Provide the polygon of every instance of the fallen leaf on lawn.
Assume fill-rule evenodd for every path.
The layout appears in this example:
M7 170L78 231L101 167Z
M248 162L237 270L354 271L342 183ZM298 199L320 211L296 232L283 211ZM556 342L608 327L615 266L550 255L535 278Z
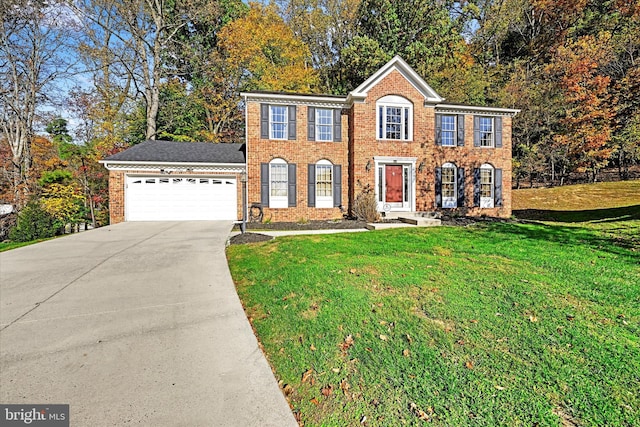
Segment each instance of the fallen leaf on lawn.
M326 397L330 396L331 395L333 390L333 386L331 385L329 385L322 388L322 394Z
M503 391L501 390L505 390L505 387L500 386L498 385L493 386L498 390Z
M285 350L283 346L282 348L279 349L279 353L282 354L284 354Z
M309 401L312 403L317 406L318 404L319 406L319 401L315 398L313 398Z
M407 349L404 349L403 352L403 356L405 357L409 357L410 353L411 352Z
M463 340L459 340L458 339L457 344L461 345L465 345L465 341Z
M497 312L496 311L495 316L502 316L502 313Z
M340 344L340 347L344 353L345 352L353 345L354 340L352 335L348 335L345 339L343 343Z
M331 370L335 373L339 373L340 371L340 369L338 368L334 368Z
M352 274L356 274L357 270L356 272L356 269L353 269L353 268L349 270L349 273Z
M538 320L539 319L535 316L532 315L530 316L529 317L530 322L537 322Z
M406 338L409 344L410 344L414 341L413 340L408 333L407 335L406 333Z
M381 340L386 341L388 340L388 337L386 335L382 334L379 336Z
M293 391L293 387L291 385L287 384L283 386L283 392L285 395L286 396L290 395Z
M364 349L367 350L365 351L372 352L372 348L368 347Z
M387 323L386 321L382 320L378 323L381 325L386 325Z
M431 417L424 411L419 408L415 403L410 403L410 410L420 419L424 421L430 421ZM431 410L433 409L429 408L427 409L433 411Z
M340 389L341 387L342 391L346 393L350 388L350 384L346 380L342 380L340 384Z
M311 352L312 351L316 351L316 347L312 344L310 347Z
M475 368L474 367L474 365L473 361L470 360L465 363L466 368L471 369Z
M366 416L362 416L360 420L360 423L364 425L366 423L367 419L367 417Z
M478 323L478 320L474 319L470 320L471 323Z
M303 373L302 377L301 382L304 383L311 378L311 377L313 373L313 369L310 369Z

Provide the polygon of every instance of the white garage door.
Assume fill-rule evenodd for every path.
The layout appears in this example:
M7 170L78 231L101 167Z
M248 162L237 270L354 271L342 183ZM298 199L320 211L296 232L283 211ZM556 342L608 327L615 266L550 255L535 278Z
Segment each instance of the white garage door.
M127 221L201 220L237 220L237 184L235 178L205 177L131 176L127 176L125 209Z

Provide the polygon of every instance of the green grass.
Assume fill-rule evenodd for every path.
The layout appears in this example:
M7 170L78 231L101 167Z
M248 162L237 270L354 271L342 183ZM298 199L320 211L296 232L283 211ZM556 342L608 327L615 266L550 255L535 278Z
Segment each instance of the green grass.
M422 425L427 417L434 425L450 426L539 425L591 425L640 425L640 256L625 235L640 234L640 225L633 220L604 223L603 228L540 224L494 224L463 228L402 229L365 233L287 237L260 244L231 246L227 253L241 299L266 353L298 417L306 425L340 426L359 425L365 415L367 426ZM622 241L610 239L612 233Z
M2 252L21 247L30 245L52 239L50 238L46 238L44 239L40 239L32 241L24 242L0 242L0 252Z

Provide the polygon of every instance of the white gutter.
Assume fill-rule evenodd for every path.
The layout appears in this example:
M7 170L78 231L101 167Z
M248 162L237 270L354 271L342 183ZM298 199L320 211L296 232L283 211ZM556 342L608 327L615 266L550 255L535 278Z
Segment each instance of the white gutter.
M487 112L500 113L514 115L518 114L521 110L517 109L513 109L494 107L468 106L464 105L446 104L436 104L435 107L437 109L462 110L478 112Z

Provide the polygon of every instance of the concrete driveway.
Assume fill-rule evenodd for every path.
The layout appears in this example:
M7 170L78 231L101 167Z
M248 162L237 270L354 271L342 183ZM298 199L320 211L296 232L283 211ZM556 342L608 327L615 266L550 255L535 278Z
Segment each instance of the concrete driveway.
M232 283L224 254L224 244L231 228L231 222L152 222L119 224L0 253L0 403L69 404L71 426L141 425L168 426L291 426L297 425L252 332Z

